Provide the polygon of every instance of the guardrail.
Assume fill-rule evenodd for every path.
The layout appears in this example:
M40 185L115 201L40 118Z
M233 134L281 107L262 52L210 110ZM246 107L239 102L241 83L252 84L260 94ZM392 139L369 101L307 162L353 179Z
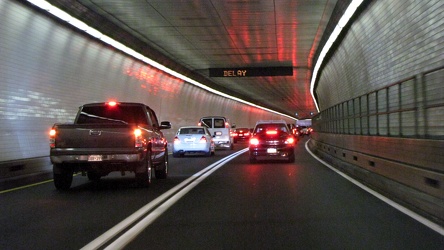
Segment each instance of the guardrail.
M398 201L436 221L444 226L444 85L442 81L444 77L444 66L408 78L333 106L317 114L312 120L314 131L309 146L319 155L340 169Z
M52 173L52 165L50 161L49 156L43 156L45 157L40 157L25 159L13 160L15 161L0 162L0 183L12 180L16 178L22 178L26 176L29 176L41 174L47 174Z

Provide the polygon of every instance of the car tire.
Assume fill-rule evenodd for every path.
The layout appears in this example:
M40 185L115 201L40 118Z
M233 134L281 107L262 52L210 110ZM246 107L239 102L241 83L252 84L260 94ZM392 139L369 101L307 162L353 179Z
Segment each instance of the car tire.
M255 157L250 156L249 160L251 164L252 163L256 163L257 161Z
M210 157L212 155L211 148L206 152L205 151L205 156L208 157Z
M64 167L63 168L63 164L54 164L53 167L53 172L54 184L57 190L69 190L72 183L73 177L73 172L70 168Z
M146 157L143 162L139 163L140 164L139 168L141 168L144 170L140 172L136 172L136 174L135 175L138 186L143 187L148 187L151 185L152 179L152 166L151 153L149 150Z
M160 165L156 166L155 175L156 179L166 179L168 174L168 149L165 149L164 159Z

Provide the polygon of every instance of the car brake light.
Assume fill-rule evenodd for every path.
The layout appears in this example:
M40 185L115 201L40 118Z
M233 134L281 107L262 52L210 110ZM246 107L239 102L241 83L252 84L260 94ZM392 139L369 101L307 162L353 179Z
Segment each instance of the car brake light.
M201 122L200 123L199 121L198 126L201 126Z
M269 135L276 135L277 133L277 131L275 130L270 130L266 131L266 134Z
M55 139L56 131L55 129L51 129L49 133L50 136L49 141L50 148L54 148L55 146Z
M251 138L250 141L250 145L258 145L259 144L259 140L256 138Z
M180 140L176 135L173 141L173 143L180 143Z
M294 138L292 137L290 137L286 139L285 144L294 144Z
M199 141L201 143L206 143L207 141L207 139L203 136L202 136Z

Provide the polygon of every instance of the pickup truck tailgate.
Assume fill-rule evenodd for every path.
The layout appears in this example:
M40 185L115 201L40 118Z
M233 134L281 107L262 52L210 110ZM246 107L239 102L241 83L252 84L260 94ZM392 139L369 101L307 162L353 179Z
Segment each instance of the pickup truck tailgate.
M123 126L103 127L103 124L101 128L95 127L66 127L62 126L58 127L55 139L55 144L57 148L134 148L135 140L133 131L135 130L127 126Z

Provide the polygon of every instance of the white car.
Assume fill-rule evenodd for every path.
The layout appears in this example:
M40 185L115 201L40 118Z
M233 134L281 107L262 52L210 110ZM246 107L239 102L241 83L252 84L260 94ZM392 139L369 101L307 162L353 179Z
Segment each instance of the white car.
M213 138L208 129L208 128L200 126L188 126L179 128L174 139L173 144L173 157L180 157L186 154L204 154L205 156L209 156L214 155L215 150L215 146Z

